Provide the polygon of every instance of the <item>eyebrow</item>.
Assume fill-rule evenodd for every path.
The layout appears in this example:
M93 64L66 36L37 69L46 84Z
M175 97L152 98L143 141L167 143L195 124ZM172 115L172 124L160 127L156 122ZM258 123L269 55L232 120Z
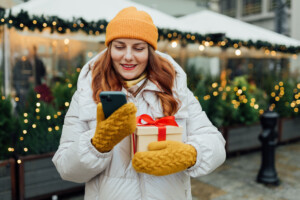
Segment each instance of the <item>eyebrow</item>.
M145 42L140 42L132 44L136 46L137 45L144 44L148 44ZM115 40L117 41L113 41L123 45L126 43L121 41Z

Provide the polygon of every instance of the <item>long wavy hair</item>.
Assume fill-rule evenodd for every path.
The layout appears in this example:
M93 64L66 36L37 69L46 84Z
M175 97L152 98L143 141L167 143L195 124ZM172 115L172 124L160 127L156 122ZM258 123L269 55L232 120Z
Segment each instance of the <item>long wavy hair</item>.
M173 96L172 88L174 84L176 73L174 68L170 62L156 53L152 46L148 45L148 64L146 68L147 78L158 86L161 90L160 92L156 92L156 94L159 98L161 102L164 116L171 116L175 114L178 110L180 101ZM111 42L106 50L103 54L95 63L93 67L92 74L92 82L93 98L96 103L100 102L99 94L103 91L120 91L125 84L122 78L115 70L112 64L111 51Z

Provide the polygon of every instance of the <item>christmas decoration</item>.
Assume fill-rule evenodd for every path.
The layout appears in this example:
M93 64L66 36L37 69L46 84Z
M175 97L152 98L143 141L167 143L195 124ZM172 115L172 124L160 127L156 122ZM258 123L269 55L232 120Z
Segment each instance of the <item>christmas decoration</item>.
M63 34L69 32L75 32L82 31L89 35L97 35L105 33L106 27L108 23L106 20L101 20L88 22L82 18L75 18L71 21L62 19L56 16L31 16L25 11L21 10L18 14L12 15L10 11L8 14L0 13L0 25L6 25L10 28L14 27L15 29L20 30L28 30L32 31L36 30L42 31L47 28L51 29L51 33L57 32ZM227 37L222 33L215 33L203 35L198 33L184 32L176 30L158 28L159 40L165 40L172 41L176 40L180 41L183 46L189 43L195 43L202 44L207 43L211 46L219 46L222 48L227 48L232 47L238 49L242 47L261 49L271 52L280 52L284 53L295 54L300 53L300 46L290 46L274 44L264 41L254 41L250 40L246 41L242 40L234 40Z

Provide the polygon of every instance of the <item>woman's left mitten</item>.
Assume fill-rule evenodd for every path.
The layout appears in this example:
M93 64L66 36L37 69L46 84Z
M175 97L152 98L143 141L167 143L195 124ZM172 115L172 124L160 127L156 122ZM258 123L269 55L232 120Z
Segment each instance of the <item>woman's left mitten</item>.
M137 152L134 156L132 162L133 167L137 172L151 174L151 175L162 176L171 174L179 172L184 170L194 165L196 161L197 153L196 149L191 145L180 142L174 141L160 141L158 142L153 142L148 145L148 151L144 152Z

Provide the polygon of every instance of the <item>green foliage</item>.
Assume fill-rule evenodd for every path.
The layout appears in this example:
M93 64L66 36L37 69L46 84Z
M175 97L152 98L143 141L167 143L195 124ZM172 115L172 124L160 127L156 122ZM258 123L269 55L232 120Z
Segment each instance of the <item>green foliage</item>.
M282 81L276 83L270 95L270 108L277 112L280 116L281 117L288 117L295 116L299 115L300 100L300 84L296 84L296 82L290 79Z
M13 141L14 133L16 126L16 120L13 116L13 113L11 101L10 97L3 97L1 91L0 92L0 142L0 160L7 158L11 156L13 151L12 150L8 150L13 147Z
M262 110L266 108L266 97L265 93L254 86L249 84L246 76L240 76L242 77L237 77L231 82L225 86L221 86L220 81L213 82L211 78L207 79L204 78L198 82L196 90L194 90L194 94L198 97L201 105L203 109L214 125L218 127L226 126L230 126L238 124L251 124L257 122L259 119L259 114Z
M58 147L65 115L68 109L71 99L76 89L77 82L79 71L62 80L56 81L52 90L51 91L52 94L45 94L48 96L52 96L54 97L52 102L48 102L42 101L43 97L35 91L31 89L27 102L26 106L24 110L20 115L19 120L21 129L18 133L17 143L16 147L18 155L39 154L56 151Z

